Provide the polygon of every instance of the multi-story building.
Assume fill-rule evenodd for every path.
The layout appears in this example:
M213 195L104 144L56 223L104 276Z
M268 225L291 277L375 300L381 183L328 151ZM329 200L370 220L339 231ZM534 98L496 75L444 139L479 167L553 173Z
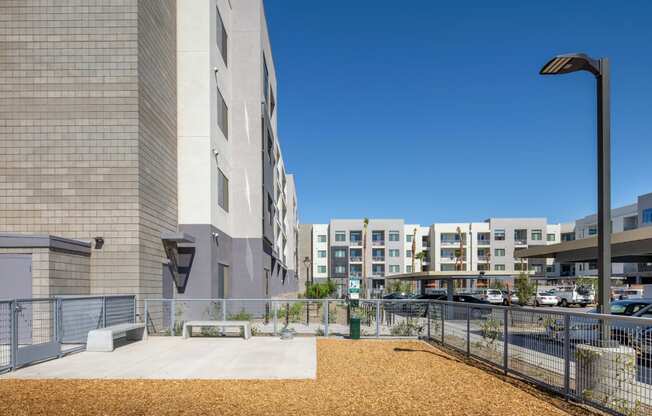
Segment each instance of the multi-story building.
M373 288L380 288L384 283L384 276L425 271L453 272L462 271L483 272L489 277L492 273L515 276L525 271L534 279L557 281L596 274L595 265L587 263L559 263L551 259L521 259L514 256L515 250L540 245L547 245L589 237L597 232L596 217L591 215L570 223L549 224L545 218L490 218L483 222L447 223L435 223L429 226L406 224L400 219L386 220L370 219L367 229L367 255L363 257L362 237L365 230L363 220L331 220L329 224L312 224L308 230L312 234L313 273L321 279L330 278L342 280L348 277L361 277L365 263L365 276L372 279ZM614 209L612 224L614 233L645 226L652 226L652 193L638 197L638 203ZM638 277L646 273L652 276L652 264L613 264L613 276ZM397 255L395 241L402 241L402 252Z
M10 32L0 34L8 56L0 63L1 97L0 117L0 231L9 234L0 235L0 281L10 280L2 271L8 263L35 284L31 293L3 290L0 297L67 294L133 293L143 297L270 297L296 292L299 236L296 188L293 176L287 173L277 132L276 75L262 0L109 0L96 4L72 6L49 0L13 3L2 9ZM18 68L25 74L16 78Z

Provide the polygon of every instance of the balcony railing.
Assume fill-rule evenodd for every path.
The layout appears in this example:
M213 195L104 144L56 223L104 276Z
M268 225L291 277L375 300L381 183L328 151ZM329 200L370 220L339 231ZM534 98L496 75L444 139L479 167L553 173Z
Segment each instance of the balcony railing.
M351 272L348 274L352 277L362 277L362 272Z
M362 257L360 256L351 256L350 258L350 262L362 262Z
M377 262L383 262L385 261L385 257L383 256L373 256L372 259L372 261Z
M444 246L459 246L460 242L460 240L441 240L441 245Z
M384 277L385 275L385 273L384 272L374 271L373 273L372 271L372 276L375 277Z
M372 240L372 245L375 246L384 246L385 244L385 240Z
M478 239L477 242L478 245L485 246L490 245L490 240L488 239Z
M524 246L522 245L527 245L527 239L515 239L515 245Z
M353 247L362 247L363 245L362 240L351 240L350 242L350 246Z
M489 256L485 255L478 255L478 261L489 261Z

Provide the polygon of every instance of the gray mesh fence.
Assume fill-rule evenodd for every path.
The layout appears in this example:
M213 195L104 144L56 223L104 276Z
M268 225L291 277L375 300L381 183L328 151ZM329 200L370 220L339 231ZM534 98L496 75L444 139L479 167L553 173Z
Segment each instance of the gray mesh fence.
M109 297L105 297L106 303L105 326L110 326L125 323L129 323L134 322L136 302L134 296L113 296Z
M12 360L11 353L11 340L12 336L11 313L12 302L4 302L0 302L0 371L10 368Z
M69 351L75 349L84 347L89 331L104 327L104 298L99 297L93 298L65 298L60 300L60 310L59 314L60 328L60 340L63 351Z

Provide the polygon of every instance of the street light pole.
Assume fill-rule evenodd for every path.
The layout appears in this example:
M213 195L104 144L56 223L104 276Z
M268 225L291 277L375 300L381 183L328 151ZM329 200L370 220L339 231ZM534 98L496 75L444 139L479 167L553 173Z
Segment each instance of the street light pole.
M610 313L609 309L611 285L611 208L611 177L610 156L611 152L610 137L610 67L608 58L593 59L584 54L568 54L557 56L550 60L540 71L540 75L557 75L580 71L589 71L596 77L597 107L597 186L598 250L597 257L598 269L598 313Z
M597 195L598 199L598 260L599 292L598 309L599 313L610 313L609 307L611 286L611 232L611 176L610 157L611 153L610 136L610 71L608 58L599 59L600 73L596 78L597 84L597 113L598 135L597 153L598 183Z

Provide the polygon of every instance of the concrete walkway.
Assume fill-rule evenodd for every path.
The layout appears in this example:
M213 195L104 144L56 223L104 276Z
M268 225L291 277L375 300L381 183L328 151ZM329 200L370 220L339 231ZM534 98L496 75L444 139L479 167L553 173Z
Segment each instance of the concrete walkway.
M311 337L282 340L276 337L254 337L248 340L227 337L209 338L152 337L147 340L122 346L109 353L93 352L83 352L22 368L0 376L0 378L27 379L316 379L316 339Z

